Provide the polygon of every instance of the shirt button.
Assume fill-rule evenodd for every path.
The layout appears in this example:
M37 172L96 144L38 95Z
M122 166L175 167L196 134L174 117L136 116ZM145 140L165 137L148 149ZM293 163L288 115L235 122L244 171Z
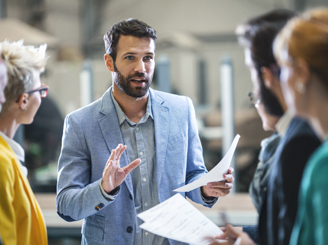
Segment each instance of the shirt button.
M146 231L145 234L147 237L149 233Z
M132 233L133 229L130 225L129 227L128 225L127 230L128 233Z
M140 154L141 157L143 154L143 152L138 153Z
M137 126L136 131L139 131L139 128Z
M148 180L145 178L143 178L143 181L146 182Z
M145 205L146 208L148 205L148 203L143 204Z

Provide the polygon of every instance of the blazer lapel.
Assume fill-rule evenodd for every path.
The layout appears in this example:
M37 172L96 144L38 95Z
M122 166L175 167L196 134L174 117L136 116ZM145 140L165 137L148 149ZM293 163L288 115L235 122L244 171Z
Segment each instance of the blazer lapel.
M118 144L123 144L123 141L120 129L120 127L115 107L110 94L112 90L110 87L102 97L102 104L99 112L101 114L98 120L99 126L105 141L110 152L117 147ZM122 155L120 161L120 166L123 167L127 166L129 164L127 156L126 151ZM125 180L128 189L133 196L133 190L131 177L132 176L128 175Z
M164 100L154 91L150 88L150 93L152 101L152 111L154 118L155 135L156 149L156 160L157 174L156 172L158 190L160 190L161 177L162 177L164 166L168 141L169 131L169 108L164 105Z

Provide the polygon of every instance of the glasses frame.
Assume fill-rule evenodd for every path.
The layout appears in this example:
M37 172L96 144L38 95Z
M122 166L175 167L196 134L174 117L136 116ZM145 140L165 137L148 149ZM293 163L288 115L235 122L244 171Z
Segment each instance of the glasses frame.
M43 84L41 84L41 87L37 89L31 91L25 92L28 94L35 93L33 92L38 92L40 93L40 97L43 98L45 98L47 96L49 88L47 85Z
M251 103L256 106L257 105L260 103L260 99L255 94L253 91L250 91L248 94L248 96L250 100Z

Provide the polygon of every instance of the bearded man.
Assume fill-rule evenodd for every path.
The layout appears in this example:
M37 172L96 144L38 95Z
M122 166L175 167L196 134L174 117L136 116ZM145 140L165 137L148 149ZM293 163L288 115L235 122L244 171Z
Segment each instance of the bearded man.
M156 31L145 23L136 19L127 19L113 25L104 36L106 54L104 56L105 63L112 76L113 84L100 99L89 105L68 115L65 119L63 141L58 170L57 205L58 214L67 221L84 219L82 230L82 244L183 244L140 230L141 219L136 218L138 214L162 202L176 194L173 190L202 177L207 171L204 164L201 144L198 134L194 108L189 98L156 91L150 88L155 68L155 53ZM214 182L183 194L195 202L211 207L216 202L218 197L229 193L233 184L232 169L229 169L223 182Z

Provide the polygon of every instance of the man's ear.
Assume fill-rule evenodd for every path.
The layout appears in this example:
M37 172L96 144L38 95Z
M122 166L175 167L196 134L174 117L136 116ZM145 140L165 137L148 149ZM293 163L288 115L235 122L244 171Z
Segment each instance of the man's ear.
M104 57L104 59L106 66L109 71L114 72L115 68L114 70L114 63L113 59L109 54L105 54Z
M272 90L274 86L274 76L271 71L268 67L262 67L261 70L262 75L264 83L264 84L268 89Z
M23 93L19 98L18 102L17 102L19 107L22 111L26 111L27 110L28 100L28 95L27 93Z

